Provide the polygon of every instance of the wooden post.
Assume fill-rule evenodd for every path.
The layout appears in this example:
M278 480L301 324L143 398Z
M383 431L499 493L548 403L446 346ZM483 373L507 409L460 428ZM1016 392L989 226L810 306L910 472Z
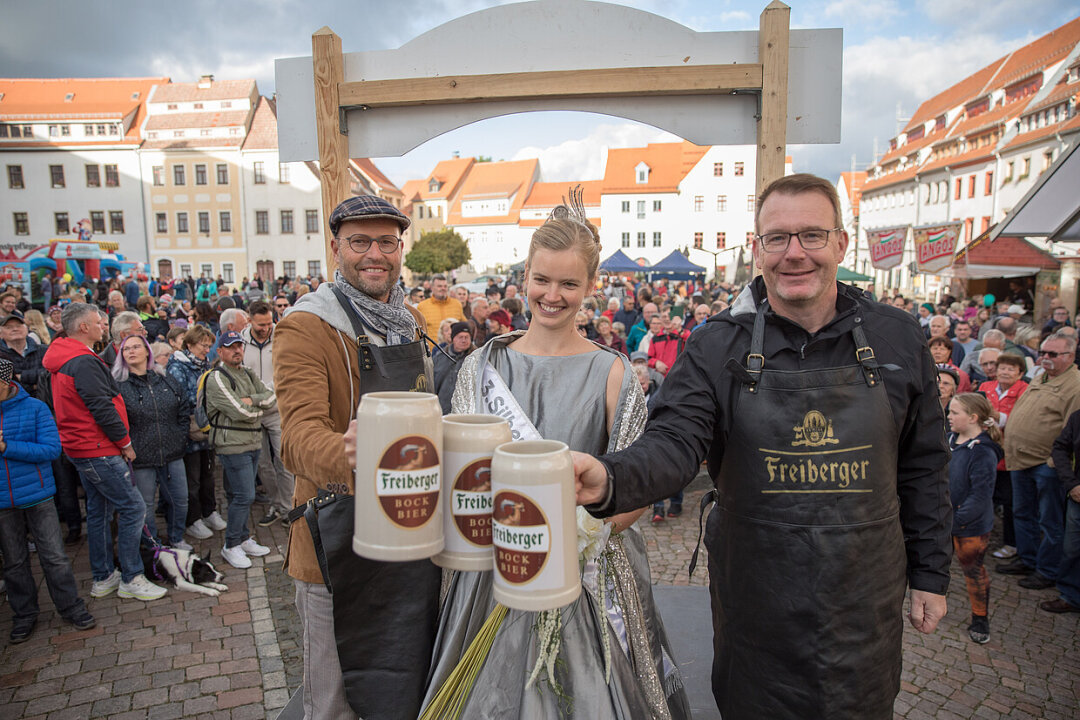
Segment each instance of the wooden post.
M317 135L318 141L326 264L326 278L331 280L336 267L330 243L332 237L328 223L331 213L338 204L349 196L350 190L348 167L348 139L341 131L339 116L339 87L343 81L343 62L341 38L326 26L312 34L313 63Z
M758 127L756 173L756 189L758 196L769 183L783 176L785 165L788 86L790 7L779 0L773 0L760 15L759 26L759 62L763 65L760 116Z

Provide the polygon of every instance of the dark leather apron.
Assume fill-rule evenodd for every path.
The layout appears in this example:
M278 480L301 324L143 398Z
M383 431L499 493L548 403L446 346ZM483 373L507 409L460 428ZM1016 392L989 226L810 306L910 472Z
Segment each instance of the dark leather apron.
M764 366L763 347L767 302L758 307L746 369L750 379L742 387L717 482L717 503L706 525L714 630L713 691L724 720L889 719L900 683L903 597L906 585L906 560L896 492L897 431L876 360L857 315L852 333L857 351L850 366L797 371L771 370Z
M354 503L350 495L318 508L317 529L313 528L313 540L332 596L336 641L347 698L350 706L365 720L414 720L420 711L437 628L441 570L429 560L406 562L380 562L363 558L353 553ZM434 385L425 361L428 352L425 341L385 347L372 344L368 335L374 331L364 326L347 298L335 288L335 294L351 321L357 339L360 368L360 393L395 391L426 391Z

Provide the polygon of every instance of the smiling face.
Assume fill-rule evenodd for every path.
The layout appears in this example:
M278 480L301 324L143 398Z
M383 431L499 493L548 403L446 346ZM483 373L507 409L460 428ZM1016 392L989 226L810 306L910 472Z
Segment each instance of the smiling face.
M533 318L532 323L544 328L553 329L572 327L575 323L576 315L593 281L588 275L584 259L574 250L550 250L539 248L534 251L526 270L526 295Z
M400 276L401 264L401 244L391 253L385 255L374 241L365 253L356 253L346 239L354 235L362 234L375 239L384 236L400 236L400 226L396 222L383 219L345 221L340 225L337 235L331 242L331 250L346 281L354 287L373 298L384 302L388 300L391 289Z
M783 314L785 309L795 308L820 310L835 305L837 268L848 247L848 235L843 230L830 233L825 248L807 251L796 238L792 237L785 251L779 252L764 252L759 239L755 238L753 246L774 310ZM836 213L828 198L821 192L810 191L797 194L772 193L767 197L760 210L758 229L760 235L784 232L788 233L812 230L826 230L836 227Z

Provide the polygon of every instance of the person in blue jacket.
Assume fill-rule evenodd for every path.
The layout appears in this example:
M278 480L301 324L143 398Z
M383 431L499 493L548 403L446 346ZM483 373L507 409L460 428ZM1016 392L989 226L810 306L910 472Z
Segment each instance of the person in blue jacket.
M53 604L61 616L80 630L92 629L96 623L79 595L71 564L65 552L56 509L53 499L56 490L50 462L61 454L61 445L57 427L46 405L28 394L19 384L12 382L13 363L0 358L0 479L0 547L4 560L3 574L14 619L9 641L14 644L26 641L34 630L39 612L37 586L32 576L28 547L30 536L35 541L39 560Z
M949 486L953 512L952 536L955 553L961 564L972 608L972 622L968 629L969 638L982 645L989 641L988 600L990 579L983 562L994 521L993 498L997 464L1005 454L1000 445L1002 435L994 417L995 413L988 400L980 393L962 393L953 397L949 404L948 419L951 430L949 441L952 453L949 465Z

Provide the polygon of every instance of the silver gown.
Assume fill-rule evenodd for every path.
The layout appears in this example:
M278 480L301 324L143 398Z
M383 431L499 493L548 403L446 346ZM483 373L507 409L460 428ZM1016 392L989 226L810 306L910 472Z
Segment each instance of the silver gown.
M653 600L646 550L639 530L632 528L611 537L600 562L609 564L608 603L615 605L613 624L593 591L586 590L562 611L562 643L554 676L565 694L561 700L544 679L525 687L537 657L536 612L508 611L460 715L464 719L521 718L527 720L568 717L596 720L689 719L689 705ZM609 349L565 357L528 356L506 346L522 332L494 339L463 362L453 400L454 413L479 412L479 382L485 362L491 362L543 438L565 441L571 449L596 454L622 449L640 435L647 413L639 385L623 355ZM452 572L441 614L424 708L437 693L494 607L491 572ZM613 426L607 429L605 397L608 373L614 362L624 362L624 375ZM603 622L607 625L611 681L605 681Z

